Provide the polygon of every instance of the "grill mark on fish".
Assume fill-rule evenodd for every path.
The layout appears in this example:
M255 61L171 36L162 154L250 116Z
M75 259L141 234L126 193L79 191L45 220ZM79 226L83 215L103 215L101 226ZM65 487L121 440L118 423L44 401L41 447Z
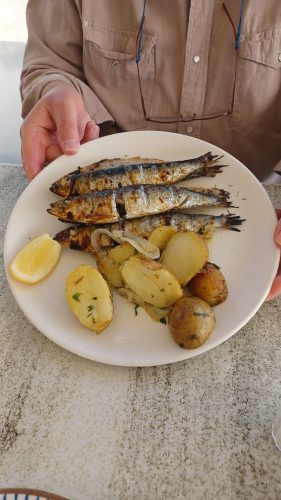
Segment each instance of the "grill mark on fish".
M184 179L202 176L213 176L220 172L225 165L216 164L222 157L209 152L197 158L186 160L164 162L156 160L142 159L137 163L135 162L131 163L127 162L113 167L103 168L96 168L82 172L82 170L67 175L54 182L50 188L52 192L64 197L77 194L83 194L93 190L98 191L102 191L106 189L116 189L127 186L145 184L173 184Z
M208 215L210 214L186 214L175 212L167 212L163 214L147 216L139 219L123 220L113 224L98 225L90 225L86 226L80 225L72 226L57 233L54 238L57 241L63 246L78 250L89 252L93 252L93 248L91 242L91 235L94 230L98 228L104 228L111 231L116 230L122 230L130 232L142 237L147 238L154 229L160 226L172 226L178 231L184 231L191 230L204 236L211 237L216 228L224 228L235 231L240 231L239 227L245 220L234 214Z
M230 207L229 192L217 188L211 189L203 189L199 188L189 189L182 187L155 185L141 185L139 186L129 186L121 189L87 193L83 195L76 195L53 202L47 212L63 220L72 222L75 221L86 224L112 223L122 219L131 219L168 211L175 209L182 210L195 207L206 206L211 206Z

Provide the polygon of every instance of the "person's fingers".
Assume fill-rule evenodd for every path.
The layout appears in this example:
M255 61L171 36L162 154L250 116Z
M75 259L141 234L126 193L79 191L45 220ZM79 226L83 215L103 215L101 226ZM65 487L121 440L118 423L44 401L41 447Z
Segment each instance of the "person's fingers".
M99 137L100 129L98 125L92 120L91 120L86 123L83 139L82 137L82 139L81 143L85 143L92 140L96 139Z
M279 268L277 274L270 291L267 297L267 300L270 300L280 295L281 295L281 259L280 261ZM277 246L281 249L281 209L276 209L276 213L279 220L275 228L274 235L274 239Z
M84 107L82 100L78 94L73 94L71 98L67 99L58 99L54 101L52 108L52 114L55 122L58 142L62 151L67 154L72 154L77 152L80 146L80 142L83 138L85 134L85 129L90 117Z
M281 213L281 209L277 209L276 212L279 219L279 220L275 228L274 235L274 239L277 246L281 249Z
M35 127L32 122L27 122L21 130L22 146L21 150L23 165L27 176L29 180L33 179L40 171L44 167L45 161L45 154L46 144L48 141L45 130L40 127Z
M63 154L63 153L59 145L57 144L51 144L50 146L46 148L45 154L46 158L46 162L49 163L53 161L57 158Z
M281 275L279 274L278 274L275 279L266 300L270 300L280 295L281 295Z
M59 145L62 151L66 154L72 154L76 153L79 149L80 145L80 133L83 134L86 123L85 119L85 125L78 115L78 110L76 105L72 102L67 102L63 100L56 104L58 105L54 109L54 120L56 124L57 137Z

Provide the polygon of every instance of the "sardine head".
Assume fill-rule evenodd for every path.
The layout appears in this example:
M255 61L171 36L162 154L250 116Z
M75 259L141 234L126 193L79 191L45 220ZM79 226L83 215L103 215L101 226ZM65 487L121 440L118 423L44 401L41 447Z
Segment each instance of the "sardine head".
M70 221L74 219L72 207L72 200L70 199L63 199L61 200L57 200L57 201L50 204L50 208L46 210L49 211L47 212L61 219Z
M51 191L56 194L63 197L68 196L71 192L71 187L72 181L71 183L71 178L66 176L58 180L51 185L50 190Z

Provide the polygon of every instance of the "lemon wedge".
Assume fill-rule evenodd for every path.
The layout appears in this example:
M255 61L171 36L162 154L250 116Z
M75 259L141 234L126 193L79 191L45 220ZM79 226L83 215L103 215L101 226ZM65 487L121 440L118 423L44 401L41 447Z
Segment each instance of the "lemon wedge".
M55 267L59 259L61 251L61 245L50 237L49 234L45 233L36 238L31 241L18 253L9 266L9 271L15 279L23 283L33 284L38 282L45 278Z

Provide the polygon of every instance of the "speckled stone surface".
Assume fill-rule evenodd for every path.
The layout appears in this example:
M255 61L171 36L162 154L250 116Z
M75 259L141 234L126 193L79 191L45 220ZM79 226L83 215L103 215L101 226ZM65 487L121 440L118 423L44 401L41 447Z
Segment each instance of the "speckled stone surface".
M281 299L276 299L263 305L251 321L227 342L203 355L176 364L152 368L123 368L104 365L80 358L58 347L36 330L21 313L10 292L3 269L3 242L6 224L15 202L27 183L20 167L0 166L1 247L0 348L0 488L13 486L35 488L55 492L72 500L192 500L281 499L281 454L275 446L271 436L271 422L281 401ZM281 186L269 186L268 191L275 206L281 206Z

